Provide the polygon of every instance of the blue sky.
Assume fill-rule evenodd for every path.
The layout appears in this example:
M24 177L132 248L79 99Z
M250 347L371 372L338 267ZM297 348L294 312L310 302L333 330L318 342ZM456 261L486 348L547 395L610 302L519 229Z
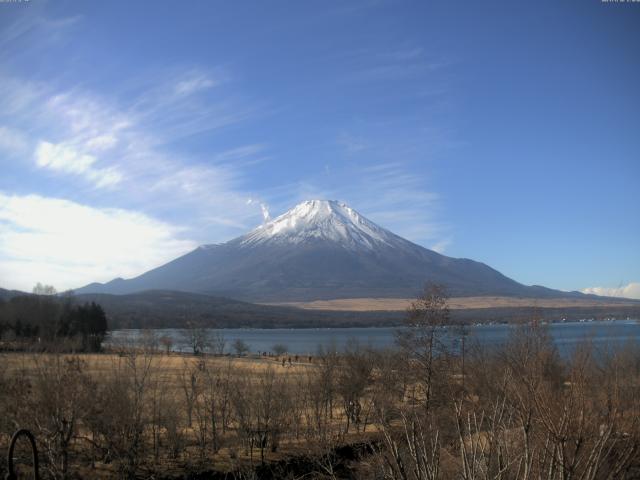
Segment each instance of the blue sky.
M417 243L449 255L481 260L520 282L568 290L626 288L624 294L640 296L640 3L604 3L594 0L519 2L380 1L266 2L76 2L31 0L0 5L0 287L30 289L38 280L64 288L138 274L202 244L226 241L262 223L262 206L275 216L307 198L341 199L372 220Z

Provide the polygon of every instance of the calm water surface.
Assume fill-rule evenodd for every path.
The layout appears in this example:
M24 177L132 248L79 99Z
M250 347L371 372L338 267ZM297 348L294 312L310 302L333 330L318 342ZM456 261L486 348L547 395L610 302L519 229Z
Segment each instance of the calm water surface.
M342 349L350 342L356 340L360 345L381 348L394 347L396 327L383 327L381 328L337 328L315 329L223 329L214 331L223 335L226 342L226 351L230 353L232 342L239 338L248 344L252 353L271 351L275 344L285 344L291 354L315 354L320 347ZM577 322L556 323L548 325L549 332L562 354L570 354L577 344L589 339L598 348L619 348L631 341L640 343L640 323L636 320ZM481 325L468 327L468 344L479 344L487 346L497 346L506 342L515 327L511 325ZM144 334L142 330L114 330L105 343L113 345L125 342L135 344L141 341ZM173 338L173 351L189 351L183 329L160 329L154 331L157 337L168 336Z

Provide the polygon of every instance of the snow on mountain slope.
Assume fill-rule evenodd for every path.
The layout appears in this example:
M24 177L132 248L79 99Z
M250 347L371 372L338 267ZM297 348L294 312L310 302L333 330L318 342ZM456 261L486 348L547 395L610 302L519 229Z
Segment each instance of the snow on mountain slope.
M279 217L269 221L245 235L221 244L204 245L185 255L132 279L119 279L103 284L95 284L79 289L79 293L130 293L153 289L212 294L251 301L272 302L371 297L388 298L410 298L415 296L426 281L444 284L452 296L484 296L562 297L573 294L522 285L481 262L442 255L400 237L368 220L347 205L334 201L312 200L303 202Z
M320 200L310 200L302 203L278 217L268 222L241 238L241 245L248 246L253 246L261 244L298 244L313 240L327 240L336 242L349 249L374 249L378 246L383 245L389 246L398 241L399 237L373 223L345 204L336 201Z

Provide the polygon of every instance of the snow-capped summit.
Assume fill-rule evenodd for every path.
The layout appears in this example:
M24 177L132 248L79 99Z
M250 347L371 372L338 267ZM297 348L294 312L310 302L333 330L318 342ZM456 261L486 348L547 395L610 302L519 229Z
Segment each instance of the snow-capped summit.
M111 281L105 284L90 284L78 293L130 293L148 290L173 290L220 295L243 300L266 302L299 301L345 298L413 298L427 280L445 285L452 296L475 296L482 295L536 297L570 295L565 293L541 288L524 286L482 263L444 256L400 237L370 221L348 206L336 201L312 200L301 203L277 218L270 220L265 216L266 223L247 234L220 244L205 245L183 256L132 279Z
M372 249L381 244L390 245L398 237L365 218L346 204L332 200L310 200L301 203L285 213L259 227L242 237L241 244L247 246L253 246L259 244L296 244L316 240L324 240L338 243L345 248L356 249Z

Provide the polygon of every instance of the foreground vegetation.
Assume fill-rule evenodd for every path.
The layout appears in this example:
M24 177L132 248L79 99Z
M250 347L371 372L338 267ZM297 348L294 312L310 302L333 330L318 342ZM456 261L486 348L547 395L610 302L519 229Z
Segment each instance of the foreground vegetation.
M6 447L10 434L19 426L33 430L40 448L43 474L52 478L182 478L189 473L204 478L226 478L215 472L228 472L231 478L291 478L434 479L599 479L638 478L640 463L640 351L633 345L619 351L596 351L587 344L578 346L570 358L561 359L544 327L534 322L521 326L506 345L492 350L465 345L462 328L456 349L439 341L438 328L449 321L446 300L437 289L429 291L410 309L407 328L394 351L371 351L353 344L340 354L330 351L289 363L269 358L167 355L153 343L104 354L14 353L1 355L0 374L0 447Z
M92 352L99 351L108 328L106 315L102 307L94 302L80 303L71 295L56 296L53 287L37 285L33 295L19 295L6 300L0 299L0 341L3 348L23 348L26 344L33 350L59 349L62 345L75 351Z

